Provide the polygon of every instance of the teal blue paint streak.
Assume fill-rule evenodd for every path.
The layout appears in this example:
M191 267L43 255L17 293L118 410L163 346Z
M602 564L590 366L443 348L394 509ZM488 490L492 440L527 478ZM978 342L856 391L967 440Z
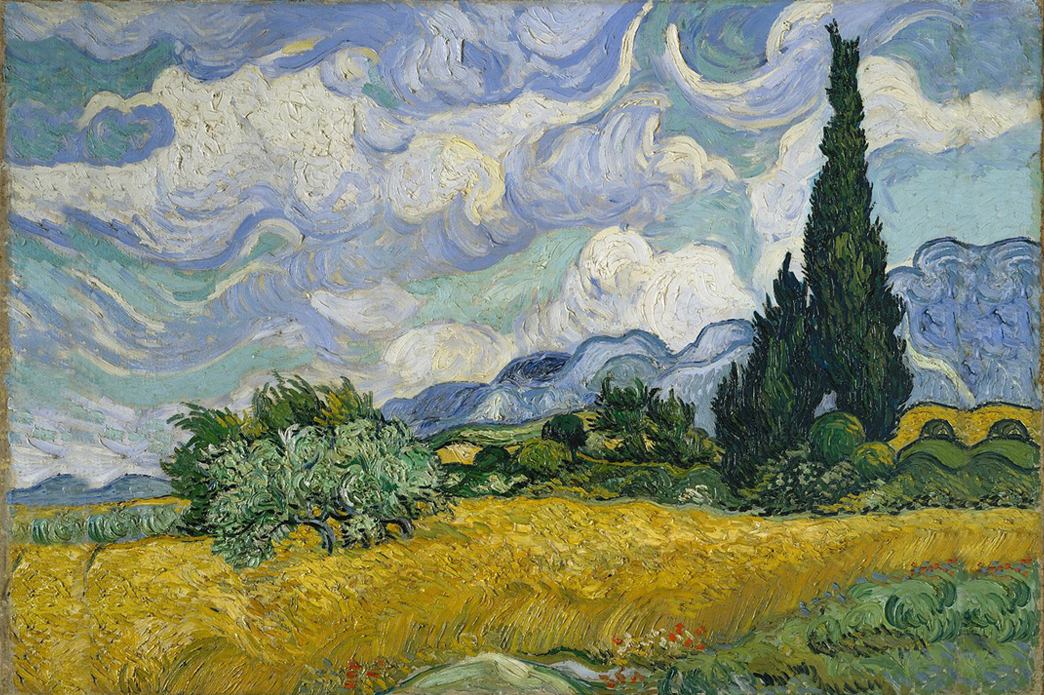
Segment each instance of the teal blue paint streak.
M437 320L484 323L503 333L508 333L515 318L533 304L545 302L559 286L569 266L576 260L585 244L594 234L595 230L575 228L550 233L538 238L527 248L482 271L437 277L407 285L407 291L428 300L413 321L414 326Z
M724 191L714 195L692 197L670 208L663 221L649 225L643 233L658 251L675 252L689 244L708 243L722 247L729 252L736 272L741 278L750 278L762 241L752 225L749 200L743 195Z
M114 92L126 98L150 90L154 80L162 70L177 63L173 43L166 41L158 43L135 55L112 61L99 60L85 54L72 44L57 38L33 42L12 39L7 42L5 73L8 105L31 100L47 105L54 114L72 108L85 106L93 95L102 91Z
M152 407L158 404L176 401L196 401L223 398L234 392L244 378L253 373L277 371L289 373L312 362L315 357L311 350L296 351L281 347L267 347L259 343L252 343L233 349L212 363L199 368L172 374L150 375L117 375L109 374L81 356L74 354L60 368L24 358L14 359L8 381L12 399L17 403L32 403L35 408L47 405L66 405L69 392L92 398L114 398L123 404L134 407Z
M920 245L934 238L950 236L975 244L986 244L1006 238L1021 236L1038 238L1040 228L1040 205L1041 177L1038 169L983 171L973 175L966 172L946 170L924 170L890 188L889 194L895 206L895 213L880 205L876 207L884 226L884 236L889 248L890 263L900 263L910 258Z

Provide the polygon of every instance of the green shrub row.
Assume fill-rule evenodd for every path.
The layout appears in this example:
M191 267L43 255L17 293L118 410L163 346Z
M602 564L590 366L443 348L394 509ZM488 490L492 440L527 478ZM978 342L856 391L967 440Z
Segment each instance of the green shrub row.
M176 504L119 507L103 512L89 513L75 509L35 518L18 518L13 522L12 537L15 543L30 542L41 544L68 544L88 542L99 543L110 543L149 537L178 535L182 511Z

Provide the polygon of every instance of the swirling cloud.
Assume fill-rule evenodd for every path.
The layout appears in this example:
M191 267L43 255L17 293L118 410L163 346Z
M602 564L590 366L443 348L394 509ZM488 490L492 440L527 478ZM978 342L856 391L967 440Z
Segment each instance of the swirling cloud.
M652 332L661 337L671 349L678 350L693 341L703 327L711 323L733 318L748 318L754 310L754 301L742 282L737 278L727 253L711 246L692 245L673 253L657 253L639 234L614 227L599 232L585 247L574 267L569 270L555 299L522 318L516 327L519 342L535 349L573 349L588 336L602 334L617 335L634 328Z
M407 331L391 342L383 352L382 359L392 379L396 380L395 393L406 396L413 396L425 387L435 383L458 381L489 381L514 355L514 346L507 338L485 326L461 324L456 322L437 322Z
M658 134L663 111L669 105L663 95L635 95L617 105L597 123L578 125L551 132L516 149L508 159L509 197L518 214L544 226L592 225L602 226L616 222L646 222L658 217L666 207L687 195L706 193L736 176L726 161L711 157L691 138L686 136L662 137Z

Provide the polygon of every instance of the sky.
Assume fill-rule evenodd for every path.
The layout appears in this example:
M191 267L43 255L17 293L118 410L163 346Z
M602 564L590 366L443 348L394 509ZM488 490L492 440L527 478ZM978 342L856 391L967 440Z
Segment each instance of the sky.
M239 404L276 369L322 381L346 375L381 402L445 381L487 381L512 358L542 350L571 350L587 337L643 328L679 351L708 323L753 315L787 251L798 255L812 181L822 162L817 143L827 118L828 22L836 18L845 37L861 36L860 86L865 99L870 175L892 266L908 265L922 243L944 236L975 244L1040 235L1041 21L1034 2L994 3L493 3L343 4L9 4L6 9L7 163L10 175L12 368L9 374L16 484L70 471L99 484L127 472L153 473L173 442L167 419L184 401Z

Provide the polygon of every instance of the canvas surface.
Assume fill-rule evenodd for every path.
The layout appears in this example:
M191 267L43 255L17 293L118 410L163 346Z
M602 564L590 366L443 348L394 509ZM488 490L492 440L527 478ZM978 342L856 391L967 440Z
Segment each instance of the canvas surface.
M260 694L353 693L641 693L684 694L1029 692L1040 670L1040 447L1041 13L1035 3L711 2L691 3L8 3L4 16L8 443L9 684L20 693Z

